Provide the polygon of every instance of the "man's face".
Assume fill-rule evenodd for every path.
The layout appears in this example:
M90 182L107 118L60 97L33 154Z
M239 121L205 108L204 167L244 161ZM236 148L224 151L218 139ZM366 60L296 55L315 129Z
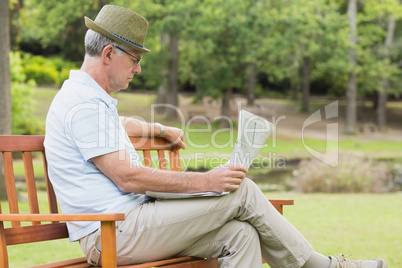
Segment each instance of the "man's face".
M110 93L119 91L127 88L129 84L132 80L135 74L139 74L141 71L141 67L139 63L137 66L138 60L142 58L142 53L132 49L126 51L121 49L124 53L120 56L116 54L117 47L113 47L113 57L110 64L109 69L109 82L110 80L109 89Z

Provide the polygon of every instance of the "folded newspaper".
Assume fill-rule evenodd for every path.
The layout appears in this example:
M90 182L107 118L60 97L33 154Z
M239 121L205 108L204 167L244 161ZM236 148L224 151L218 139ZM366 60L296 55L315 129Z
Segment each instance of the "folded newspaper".
M249 168L260 150L264 145L270 135L274 130L274 125L265 119L244 110L241 110L239 114L238 135L231 158L227 163L243 166L241 167ZM210 196L220 196L228 194L230 192L203 192L187 194L189 193L173 193L155 192L147 191L145 195L158 199L175 199Z

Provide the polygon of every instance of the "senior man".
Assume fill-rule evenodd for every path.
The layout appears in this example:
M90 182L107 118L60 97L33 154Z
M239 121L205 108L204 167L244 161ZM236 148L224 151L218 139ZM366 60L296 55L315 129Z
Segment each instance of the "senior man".
M122 7L107 5L102 8L94 21L85 16L85 23L88 28L85 38L86 53L81 69L72 71L53 101L47 115L45 145L49 174L63 213L126 213L126 220L116 224L117 253L119 265L133 264L171 257L188 255L206 258L218 258L218 267L261 267L262 256L272 267L299 267L312 268L345 267L379 268L387 267L383 259L356 261L345 259L343 255L326 257L316 252L301 234L281 215L273 207L256 185L246 177L246 169L232 165L221 166L204 173L155 170L142 165L136 152L127 136L163 136L180 147L185 148L183 132L176 128L147 123L132 119L119 117L116 108L117 102L110 94L127 88L134 75L141 73L141 55L150 51L144 46L148 23L141 15ZM88 261L95 265L100 265L100 224L96 222L68 222L69 240L79 241ZM220 192L227 191L232 193L219 197L208 197L174 200L156 200L145 195L145 191L192 193L206 191Z

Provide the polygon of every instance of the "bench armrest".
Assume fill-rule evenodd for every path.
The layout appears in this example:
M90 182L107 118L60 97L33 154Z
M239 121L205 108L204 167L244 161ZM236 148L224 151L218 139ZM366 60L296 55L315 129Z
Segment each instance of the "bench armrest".
M0 214L0 228L4 229L2 221L34 221L32 222L51 221L53 222L58 221L101 221L101 233L102 261L103 267L117 267L116 248L115 221L125 220L125 213L113 213L109 214L103 213L98 214L92 213L94 214ZM33 226L28 227L35 227L35 225L31 225ZM41 226L47 226L45 225L38 225ZM50 226L55 226L53 225L47 225ZM64 230L66 230L64 225ZM10 230L15 230L11 228Z
M98 214L94 213L92 214L0 214L0 221L120 221L125 219L125 213L100 213Z
M294 205L294 200L282 199L269 199L270 203L282 214L283 214L283 206L286 205Z

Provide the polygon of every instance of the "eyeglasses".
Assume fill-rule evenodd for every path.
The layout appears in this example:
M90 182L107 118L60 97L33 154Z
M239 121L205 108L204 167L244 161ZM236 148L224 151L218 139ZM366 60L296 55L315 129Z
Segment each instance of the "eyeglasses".
M116 48L122 51L135 59L136 60L133 60L135 65L137 66L139 65L141 60L143 59L141 58L135 57L135 56L130 53L129 53L121 48L117 46L113 46Z

